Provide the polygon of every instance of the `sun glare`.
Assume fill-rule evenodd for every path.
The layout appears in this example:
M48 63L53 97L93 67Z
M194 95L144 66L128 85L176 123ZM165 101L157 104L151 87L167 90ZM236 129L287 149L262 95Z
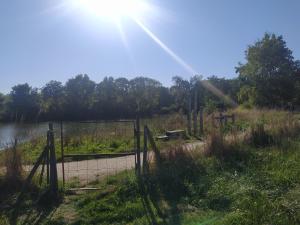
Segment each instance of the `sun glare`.
M77 8L79 8L82 10L86 11L89 15L94 16L100 17L108 19L113 19L113 20L122 18L123 17L132 17L136 18L142 16L145 12L147 8L147 4L145 0L75 0L71 2L73 2Z

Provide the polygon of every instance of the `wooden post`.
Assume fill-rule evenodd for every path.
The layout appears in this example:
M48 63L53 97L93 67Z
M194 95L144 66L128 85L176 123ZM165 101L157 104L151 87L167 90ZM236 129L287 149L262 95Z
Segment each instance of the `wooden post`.
M138 114L136 121L137 131L137 172L139 176L140 174L141 170L141 166L140 151L141 153L140 149L141 151L140 140L140 119Z
M63 185L64 187L65 185L65 177L64 162L64 144L63 129L63 123L61 120L60 126L61 144L61 157L62 169Z
M157 147L152 134L149 128L146 125L147 135L148 139L149 137L149 142L154 151L155 157L157 162L160 164L161 159L160 158L160 153Z
M201 112L199 112L200 116L200 120L199 118L200 122L200 126L199 133L200 136L203 135L204 131L203 122L203 107L200 107L199 111Z
M188 127L188 133L191 137L192 133L191 128L191 93L189 93L188 100L188 107L187 118L188 122L187 120L188 124L187 125Z
M195 90L194 95L194 101L193 116L193 124L194 132L194 136L197 136L197 90Z
M145 125L144 128L144 142L143 157L143 173L145 173L147 169L147 149L148 151L147 146L148 148L147 143L147 129Z
M57 198L58 190L58 183L56 159L55 150L54 137L53 128L53 124L51 123L49 123L49 129L47 137L48 137L48 146L50 153L50 189Z

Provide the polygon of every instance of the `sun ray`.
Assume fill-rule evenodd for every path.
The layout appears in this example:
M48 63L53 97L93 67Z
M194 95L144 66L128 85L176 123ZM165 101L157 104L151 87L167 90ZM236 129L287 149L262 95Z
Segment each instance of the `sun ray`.
M187 63L173 51L164 43L148 28L138 19L133 17L132 18L141 29L157 44L170 56L188 72L192 75L194 75L198 74L196 70L191 66ZM237 106L237 103L230 98L230 97L226 95L207 80L201 80L202 84L205 88L224 101L232 105L233 106Z

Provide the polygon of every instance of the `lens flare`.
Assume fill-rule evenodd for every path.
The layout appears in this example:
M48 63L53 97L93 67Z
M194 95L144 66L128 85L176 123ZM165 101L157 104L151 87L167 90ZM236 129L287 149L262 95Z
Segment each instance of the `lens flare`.
M151 31L139 20L137 18L133 18L137 25L156 43L172 58L188 72L192 75L194 75L198 74L196 70L191 66L187 63L173 51L164 43ZM237 103L230 98L230 97L226 95L220 90L213 85L207 80L201 80L202 84L205 88L225 102L228 103L233 106L237 106Z

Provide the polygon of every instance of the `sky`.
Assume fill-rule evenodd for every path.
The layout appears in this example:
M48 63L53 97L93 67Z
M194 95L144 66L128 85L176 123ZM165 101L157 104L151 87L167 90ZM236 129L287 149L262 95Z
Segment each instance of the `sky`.
M144 0L152 7L139 17L140 24L130 17L122 17L118 25L111 19L96 16L80 8L74 8L70 2L75 0L1 0L0 5L0 92L9 93L12 86L28 82L31 86L40 88L52 79L64 82L78 74L88 74L92 80L99 82L106 76L133 78L137 76L145 76L153 78L168 86L172 85L172 77L176 75L189 79L195 73L207 77L213 75L229 78L236 77L235 68L239 62L245 62L245 51L248 45L252 44L263 36L266 31L283 36L296 59L300 59L300 0L167 0Z

